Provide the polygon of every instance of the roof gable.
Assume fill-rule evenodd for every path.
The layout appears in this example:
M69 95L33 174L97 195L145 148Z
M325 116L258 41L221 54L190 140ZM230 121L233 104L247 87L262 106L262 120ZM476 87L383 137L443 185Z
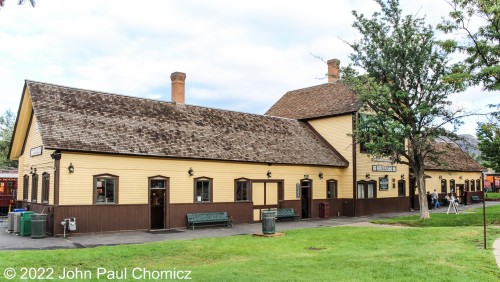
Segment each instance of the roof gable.
M304 123L296 120L258 115L193 106L178 105L173 103L72 88L30 81L26 81L31 94L34 112L37 118L44 145L49 149L169 157L260 162L269 163L347 166L347 161L317 135Z
M332 116L350 113L358 111L360 103L355 94L349 87L340 81L332 83L328 83L306 88L290 91L288 92L266 112L266 115L298 119L310 119L322 117Z

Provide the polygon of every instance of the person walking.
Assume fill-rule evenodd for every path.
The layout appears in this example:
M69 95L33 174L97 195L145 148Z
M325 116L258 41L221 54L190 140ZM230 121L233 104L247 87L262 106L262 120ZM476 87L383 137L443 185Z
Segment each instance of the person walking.
M435 188L434 190L431 196L432 196L432 198L434 202L434 208L436 209L440 207L439 198L439 196Z
M430 210L432 210L432 197L429 192L430 191L427 191L426 196L427 196L428 208Z

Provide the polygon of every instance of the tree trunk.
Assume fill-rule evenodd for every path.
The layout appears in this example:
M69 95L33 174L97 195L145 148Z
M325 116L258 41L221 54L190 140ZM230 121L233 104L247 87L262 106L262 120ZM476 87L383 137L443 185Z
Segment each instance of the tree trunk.
M416 184L418 188L419 195L420 213L420 219L426 219L430 218L430 216L427 198L425 183L424 177L425 177L423 166L421 164L417 164L414 170L416 179Z

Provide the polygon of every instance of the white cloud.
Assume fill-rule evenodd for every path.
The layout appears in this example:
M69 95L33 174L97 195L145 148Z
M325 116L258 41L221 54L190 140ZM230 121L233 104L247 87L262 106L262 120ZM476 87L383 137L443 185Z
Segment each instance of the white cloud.
M24 80L29 79L82 88L166 100L170 100L170 73L177 71L187 72L187 103L254 113L263 113L287 91L323 83L327 80L317 80L326 74L326 65L312 56L311 53L325 59L338 58L344 63L348 63L349 48L342 40L350 41L356 38L351 11L356 10L370 16L378 6L371 0L337 1L320 0L310 1L289 0L261 1L231 1L227 0L199 1L192 0L178 1L152 0L140 2L127 0L106 0L68 1L62 0L38 1L35 9L29 5L17 6L15 1L9 0L0 11L0 113L8 108L17 111ZM401 0L404 10L413 14L426 15L429 23L436 24L447 12L447 4L443 1L426 0L420 1ZM481 108L491 102L491 94L469 92L456 95L451 99L469 107L475 105Z

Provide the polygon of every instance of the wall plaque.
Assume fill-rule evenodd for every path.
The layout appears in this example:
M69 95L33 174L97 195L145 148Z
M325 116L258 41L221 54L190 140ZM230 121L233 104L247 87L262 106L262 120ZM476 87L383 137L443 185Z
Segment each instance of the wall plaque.
M372 165L372 171L377 172L396 172L396 166L390 166L376 165Z
M40 155L42 155L43 149L42 145L37 147L31 148L30 151L30 156L32 157Z

